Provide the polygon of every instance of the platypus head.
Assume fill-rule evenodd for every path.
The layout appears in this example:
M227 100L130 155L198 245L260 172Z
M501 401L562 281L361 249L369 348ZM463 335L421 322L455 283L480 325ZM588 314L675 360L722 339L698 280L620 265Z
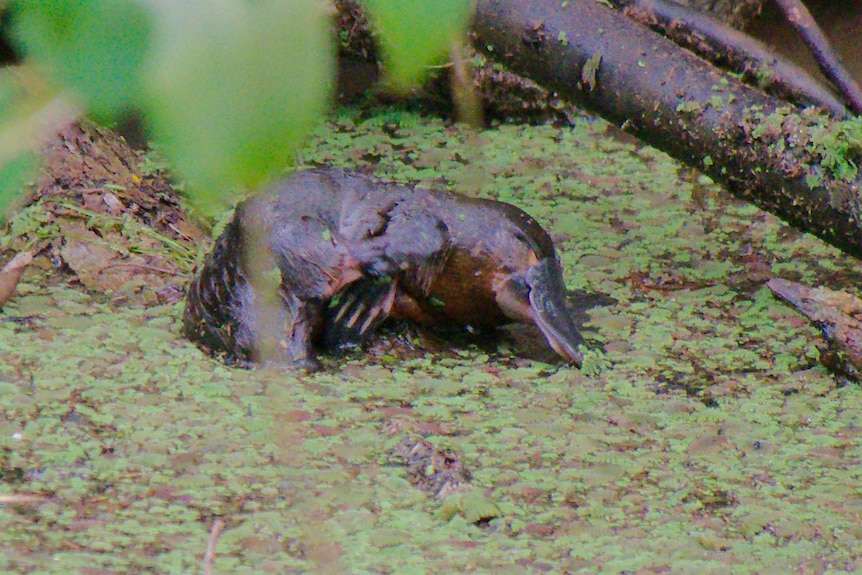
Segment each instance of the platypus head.
M578 349L579 345L585 344L565 304L565 288L559 263L554 256L538 259L534 254L524 271L514 273L504 280L496 291L496 300L504 314L515 320L534 323L541 331L552 348L562 357L580 367L584 356Z

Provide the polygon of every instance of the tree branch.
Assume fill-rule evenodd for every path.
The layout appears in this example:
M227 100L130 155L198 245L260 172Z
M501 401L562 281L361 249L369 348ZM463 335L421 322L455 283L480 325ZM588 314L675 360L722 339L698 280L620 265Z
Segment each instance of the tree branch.
M820 106L841 118L848 114L846 107L833 93L800 67L781 57L763 43L709 16L663 0L614 0L614 4L625 6L624 13L634 20L651 28L716 65L740 74L745 82L754 85L772 95L795 104Z
M731 192L855 255L862 258L862 234L858 171L862 151L852 131L862 132L862 123L837 123L825 115L809 111L795 115L791 106L739 82L663 37L592 0L479 0L473 28L476 48L522 75L527 76L616 124L647 143L698 169L727 186Z
M862 114L862 90L854 79L846 69L829 41L803 3L799 0L777 0L777 3L789 21L801 35L806 44L811 50L819 66L826 76L833 81L850 102L851 107L855 113Z

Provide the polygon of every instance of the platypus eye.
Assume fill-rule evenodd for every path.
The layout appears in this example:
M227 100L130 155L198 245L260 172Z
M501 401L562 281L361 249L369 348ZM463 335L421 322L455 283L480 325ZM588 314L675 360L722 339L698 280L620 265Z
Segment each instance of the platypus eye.
M511 293L520 299L527 300L529 299L530 288L524 277L514 276L507 281L507 289L511 290Z

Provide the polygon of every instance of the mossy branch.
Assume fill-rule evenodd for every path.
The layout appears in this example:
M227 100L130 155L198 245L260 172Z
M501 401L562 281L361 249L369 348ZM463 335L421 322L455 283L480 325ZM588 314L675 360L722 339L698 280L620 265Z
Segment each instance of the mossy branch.
M515 71L536 81L564 97L591 110L635 136L724 184L732 193L829 242L852 255L862 258L862 211L858 197L860 177L857 168L862 152L862 120L839 122L813 109L802 111L742 83L666 39L598 2L545 0L479 0L473 30L476 48Z

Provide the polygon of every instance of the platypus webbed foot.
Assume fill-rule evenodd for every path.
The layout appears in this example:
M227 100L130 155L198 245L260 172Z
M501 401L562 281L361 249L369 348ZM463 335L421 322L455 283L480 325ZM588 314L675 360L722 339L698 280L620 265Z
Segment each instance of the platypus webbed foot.
M380 325L389 317L395 298L397 289L395 280L387 279L368 279L355 282L331 301L324 313L324 326L323 339L326 349L330 351L360 347L366 344Z

